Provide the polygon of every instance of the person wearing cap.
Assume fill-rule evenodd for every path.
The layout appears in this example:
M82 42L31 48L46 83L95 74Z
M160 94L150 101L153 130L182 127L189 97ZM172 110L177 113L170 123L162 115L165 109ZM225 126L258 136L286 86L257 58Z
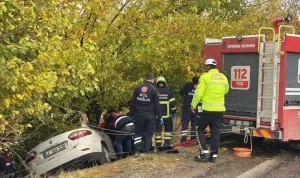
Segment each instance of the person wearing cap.
M207 59L205 62L208 72L201 75L199 83L192 100L192 111L195 112L197 107L199 103L202 103L202 109L201 116L197 124L198 129L198 133L200 144L200 154L195 157L194 161L209 161L215 163L217 158L220 138L220 132L223 116L223 112L227 111L226 110L225 105L225 96L229 90L229 86L227 77L222 73L220 73L216 67L218 63L213 59ZM205 144L205 139L204 132L208 125L211 131L211 141L210 154Z
M193 96L198 85L198 83L199 77L195 76L194 75L191 82L185 84L181 90L180 93L181 96L183 96L182 113L182 120L181 143L184 142L186 142L188 131L188 127L190 122L191 124L191 140L195 139L195 129L196 125L195 120L195 114L192 112L191 107L191 102L193 98Z
M114 139L114 147L117 154L117 159L121 159L124 158L125 154L123 153L127 153L128 156L132 151L132 138L134 134L135 130L135 126L133 120L129 117L121 113L119 113L113 109L110 109L106 114L104 117L105 124L105 128L107 128L114 131L113 133L116 135Z
M155 78L153 73L148 73L146 76L146 81L135 88L130 106L130 110L128 115L132 117L135 122L135 127L134 150L134 156L139 156L143 146L145 153L152 152L152 138L155 131L155 124L156 118L163 121L159 101L159 93L157 89L154 84ZM142 145L142 141L144 141L143 143Z
M159 92L159 101L161 109L162 114L163 122L161 122L157 120L156 123L155 145L159 147L159 146L171 146L172 144L173 121L174 120L176 119L176 107L175 98L173 92L167 87L167 83L164 77L163 76L159 76L156 80L156 86ZM163 124L165 129L164 132L164 144L162 145L162 126Z

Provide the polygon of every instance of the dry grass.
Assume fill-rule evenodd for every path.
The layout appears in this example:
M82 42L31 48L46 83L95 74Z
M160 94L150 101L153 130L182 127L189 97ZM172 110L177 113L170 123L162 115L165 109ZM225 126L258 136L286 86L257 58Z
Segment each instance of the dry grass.
M151 178L161 174L166 175L172 175L180 173L183 171L196 164L198 164L193 161L193 157L199 153L197 146L193 146L189 147L185 147L177 148L180 152L179 154L141 154L139 158L131 157L118 161L111 163L95 167L71 172L63 172L55 178L97 178L101 177L106 178L121 178L125 177L136 178ZM231 152L226 147L220 149L220 154L224 155Z
M131 157L111 163L86 169L69 172L63 172L55 178L97 178L101 177L106 178L121 178L125 177L136 178L149 178L156 177L159 175L175 175L179 174L196 165L197 168L197 163L193 162L193 157L199 153L197 145L189 147L176 147L181 152L178 154L141 154L141 156L137 158L135 157ZM232 154L226 142L224 147L222 146L219 151L222 156L228 154L229 156Z
M142 154L139 158L131 157L118 161L112 163L99 166L87 169L74 171L75 172L64 172L57 176L59 178L81 178L104 177L116 177L117 175L124 174L126 175L132 173L130 172L138 170L140 176L143 177L143 173L152 172L151 170L165 169L176 165L177 164L182 162L185 158L179 154ZM193 149L191 148L185 148L188 149Z

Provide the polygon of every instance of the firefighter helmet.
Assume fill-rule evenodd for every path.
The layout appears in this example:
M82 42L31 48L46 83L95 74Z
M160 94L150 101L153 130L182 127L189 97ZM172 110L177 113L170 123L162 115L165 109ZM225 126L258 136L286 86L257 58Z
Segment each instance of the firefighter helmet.
M216 66L217 64L217 63L214 59L210 58L209 60L208 58L205 62L205 65L212 65Z
M158 87L159 83L163 83L166 87L166 81L164 77L163 76L159 76L156 80L156 83Z

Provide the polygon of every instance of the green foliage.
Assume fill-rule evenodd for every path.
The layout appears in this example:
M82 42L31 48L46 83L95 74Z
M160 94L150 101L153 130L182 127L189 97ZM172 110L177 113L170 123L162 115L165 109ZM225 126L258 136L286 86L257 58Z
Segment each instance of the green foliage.
M268 26L273 18L283 13L278 8L278 1L251 1L250 4L242 0L214 0L210 1L184 0L93 0L89 1L83 0L50 0L44 1L40 0L30 1L13 0L0 2L0 80L1 84L0 103L0 138L7 136L18 139L21 134L33 132L40 124L45 125L42 130L49 128L53 131L59 131L68 129L76 123L76 111L89 112L93 107L101 110L126 104L130 101L133 89L137 84L142 82L144 75L148 72L153 72L157 75L163 75L177 96L181 87L195 75L199 75L202 71L202 53L204 38L209 37L215 38L240 34L256 34L259 26Z

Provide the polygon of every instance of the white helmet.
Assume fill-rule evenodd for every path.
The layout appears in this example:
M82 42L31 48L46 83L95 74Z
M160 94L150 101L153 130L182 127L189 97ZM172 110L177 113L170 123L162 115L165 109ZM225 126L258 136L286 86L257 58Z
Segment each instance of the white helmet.
M217 63L214 59L210 58L205 61L205 65L212 65L216 66L217 64Z

